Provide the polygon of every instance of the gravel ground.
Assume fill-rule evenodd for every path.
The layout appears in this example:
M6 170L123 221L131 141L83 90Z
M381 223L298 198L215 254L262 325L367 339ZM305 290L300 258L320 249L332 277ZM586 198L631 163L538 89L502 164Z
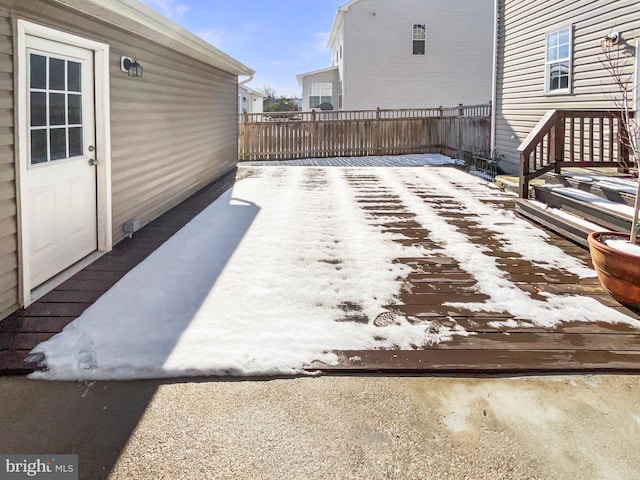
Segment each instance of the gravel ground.
M0 379L0 453L79 453L81 478L146 479L579 479L637 479L640 465L640 376L580 376L503 378L395 377L330 377L233 381L54 383L29 381L18 377Z

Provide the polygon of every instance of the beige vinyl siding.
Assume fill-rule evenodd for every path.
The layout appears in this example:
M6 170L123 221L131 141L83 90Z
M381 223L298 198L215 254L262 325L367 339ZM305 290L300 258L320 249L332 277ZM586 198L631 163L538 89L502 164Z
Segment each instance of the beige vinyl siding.
M629 58L628 73L632 73L635 39L640 33L640 11L636 0L580 0L537 0L533 1L511 0L500 0L498 10L498 48L497 55L495 148L507 160L500 166L513 173L517 172L519 159L516 149L548 109L606 109L615 108L615 103L612 99L617 89L599 61L603 54L600 44L603 37L612 30L622 33L623 45L633 47L622 54ZM545 95L545 33L572 26L573 43L572 52L572 90L570 94Z
M0 8L0 318L3 318L18 307L18 263L16 190L15 185L14 125L13 90L13 46L11 22L9 11L5 8Z
M138 42L134 48L112 42L111 76L112 179L114 240L118 242L123 236L121 225L130 218L138 218L146 224L194 192L233 167L237 160L237 77L168 51L156 49L153 44ZM137 57L144 67L144 78L131 78L119 71L117 61L121 52Z
M14 140L13 123L14 117L12 20L24 19L110 45L110 76L112 171L112 207L114 244L123 239L122 223L131 218L139 218L144 225L168 210L199 189L233 168L237 162L237 76L211 66L137 35L68 8L42 1L4 0L5 8L0 10L0 319L18 307L18 285L17 230ZM143 78L133 78L120 71L120 55L136 57L144 68Z
M486 104L491 97L493 37L493 0L363 0L350 7L343 20L343 109L407 108L453 106L460 104ZM412 29L414 24L426 24L426 55L413 55Z

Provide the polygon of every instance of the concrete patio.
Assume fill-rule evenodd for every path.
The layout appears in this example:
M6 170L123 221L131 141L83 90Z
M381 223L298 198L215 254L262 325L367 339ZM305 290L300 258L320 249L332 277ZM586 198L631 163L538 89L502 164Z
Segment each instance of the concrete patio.
M634 480L640 470L640 376L577 375L506 378L478 378L359 376L233 381L192 380L187 382L138 381L132 382L33 382L21 377L0 377L0 453L78 453L81 479L286 479L453 479Z

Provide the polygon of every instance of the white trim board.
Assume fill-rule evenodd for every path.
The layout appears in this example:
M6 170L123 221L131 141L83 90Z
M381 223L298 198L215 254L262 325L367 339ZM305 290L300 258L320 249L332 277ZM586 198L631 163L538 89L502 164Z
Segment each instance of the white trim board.
M636 40L635 72L634 87L634 91L635 109L636 115L640 115L640 53L640 36Z
M150 39L155 42L178 51L198 60L236 75L245 75L252 76L255 72L237 60L231 57L148 6L137 0L53 0L58 3L77 10L85 14Z
M29 161L28 150L27 74L26 37L33 36L94 51L96 157L99 161L97 167L97 214L98 252L106 252L112 249L111 145L110 124L109 49L109 45L101 43L28 21L20 19L17 22L17 60L15 64L17 83L17 120L16 179L18 226L18 253L19 299L21 307L28 307L33 301L29 276L30 264L28 244L29 240L28 222L24 221L24 216L28 209L26 196L20 182L25 178L26 169Z

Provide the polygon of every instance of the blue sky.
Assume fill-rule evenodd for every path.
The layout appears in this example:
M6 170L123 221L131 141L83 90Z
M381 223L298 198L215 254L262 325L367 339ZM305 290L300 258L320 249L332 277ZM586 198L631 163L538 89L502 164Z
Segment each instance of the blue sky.
M276 89L278 95L291 96L300 96L301 92L296 80L296 74L330 67L330 53L325 45L338 7L348 0L143 0L146 4L256 71L255 79L248 85L261 90L266 84Z

